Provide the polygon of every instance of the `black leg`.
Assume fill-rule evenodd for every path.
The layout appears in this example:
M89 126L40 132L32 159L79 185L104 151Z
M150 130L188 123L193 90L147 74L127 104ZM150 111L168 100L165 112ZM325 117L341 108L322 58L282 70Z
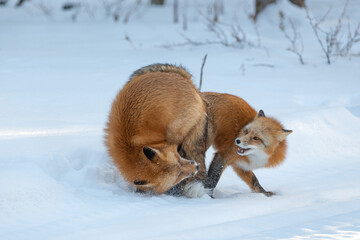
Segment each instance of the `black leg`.
M217 153L216 153L210 165L206 180L205 181L205 188L209 189L210 191L210 196L213 197L213 191L217 184L220 178L222 173L224 170L226 166L224 159L220 157L221 156Z

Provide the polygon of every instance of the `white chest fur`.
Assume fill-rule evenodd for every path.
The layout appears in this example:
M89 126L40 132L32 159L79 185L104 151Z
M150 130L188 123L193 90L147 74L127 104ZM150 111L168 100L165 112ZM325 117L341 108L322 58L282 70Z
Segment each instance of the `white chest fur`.
M238 160L236 163L237 167L247 171L253 170L259 168L265 167L268 163L268 159L269 157L265 152L261 151L258 151L246 156L250 162L249 164L247 161L242 160Z

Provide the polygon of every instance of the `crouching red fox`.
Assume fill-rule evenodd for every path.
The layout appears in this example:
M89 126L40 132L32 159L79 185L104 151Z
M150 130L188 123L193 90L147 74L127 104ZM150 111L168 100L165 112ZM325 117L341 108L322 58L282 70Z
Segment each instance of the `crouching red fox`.
M200 197L205 193L203 183L206 177L206 169L204 159L205 154L207 113L204 99L192 82L190 74L181 67L165 64L155 64L141 68L133 73L130 79L120 91L113 102L106 129L106 144L109 153L125 180L142 192L149 192L157 194L162 194L181 182L180 193L188 197ZM189 178L186 182L182 180ZM180 157L179 151L183 154Z
M235 171L241 179L245 181L250 188L255 192L263 193L267 196L273 195L273 193L265 190L260 184L252 170L265 167L273 167L280 164L284 161L286 152L286 137L293 131L284 129L280 122L272 118L266 117L262 110L258 113L245 101L238 97L228 94L207 92L202 93L208 104L208 117L209 115L207 146L213 145L216 152L213 160L209 168L208 175L206 182L205 187L211 189L211 195L219 180L222 173L227 166L232 166Z

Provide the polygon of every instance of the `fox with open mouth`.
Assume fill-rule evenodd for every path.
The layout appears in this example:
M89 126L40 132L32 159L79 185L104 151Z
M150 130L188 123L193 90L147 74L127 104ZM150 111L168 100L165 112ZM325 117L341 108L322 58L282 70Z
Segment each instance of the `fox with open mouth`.
M265 190L261 185L252 170L260 168L264 168L274 167L280 164L284 161L286 152L286 137L293 131L284 129L281 123L275 119L270 117L266 117L262 109L257 113L246 101L234 95L208 92L203 93L203 95L207 102L209 119L208 128L208 137L207 146L213 145L216 152L209 168L205 187L210 190L210 195L213 196L213 190L216 186L219 180L221 175L227 166L232 166L234 170L242 180L246 182L253 192L263 193L267 196L271 196L275 193Z
M241 161L237 161L236 165L241 168L248 171L259 168L266 167L273 167L281 163L285 156L286 144L285 140L286 136L292 132L291 130L285 130L277 120L265 116L264 112L261 110L254 120L248 124L240 131L239 136L235 139L235 143L238 147L237 154L241 156L247 156Z

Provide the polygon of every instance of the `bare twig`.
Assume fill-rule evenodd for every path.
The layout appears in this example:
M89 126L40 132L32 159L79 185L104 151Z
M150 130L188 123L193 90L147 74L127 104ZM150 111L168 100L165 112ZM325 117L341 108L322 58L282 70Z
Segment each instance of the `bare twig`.
M260 63L258 64L254 64L251 66L256 67L262 67L275 68L275 66L271 64L266 64Z
M44 14L48 16L50 16L52 11L51 12L51 8L41 0L35 1L31 1L27 0L31 3L31 5L38 9Z
M204 55L206 56L204 56L201 68L200 78L199 91L201 91L202 83L203 71L206 61L207 58L207 54Z
M186 0L182 1L184 2L183 13L183 30L187 30L188 26L187 14L188 8L188 1Z
M178 23L179 21L179 9L178 5L179 7L179 2L178 0L174 0L173 5L173 21L174 23Z
M242 75L245 76L246 70L245 65L243 62L240 67L241 71L242 71Z
M125 34L125 40L128 41L133 48L136 49L136 47L132 40L131 39L128 34Z
M305 7L307 18L308 19L310 24L319 43L327 59L327 63L329 64L331 63L330 58L329 52L326 49L323 42L322 41L319 35L318 30L318 23L314 23L311 17L310 16L309 12L307 7Z
M133 13L137 11L141 3L141 0L137 0L135 4L131 7L125 15L123 22L126 23L129 21L130 17Z
M117 0L111 1L105 0L101 0L103 7L105 10L107 16L111 16L114 20L114 21L118 21L122 19L123 24L124 23L128 23L130 19L133 15L139 11L140 7L142 4L142 0L131 1L130 0L128 5L125 5L126 0Z
M340 56L344 56L342 57L349 55L351 49L354 44L360 42L360 22L355 29L354 33L352 35L351 31L350 24L348 24L348 30L347 41L344 46L342 46L339 50L339 52Z
M319 24L323 22L327 17L331 11L332 10L332 6L330 6L325 14L318 20L317 19L317 24Z
M187 41L185 42L174 44L166 44L161 46L167 48L186 46L186 45L190 45L197 46L204 45L222 45L226 47L240 48L249 47L260 47L260 42L258 32L257 34L258 40L258 44L255 44L248 40L246 34L242 29L240 25L236 24L228 24L220 22L213 23L212 19L207 16L205 16L199 11L201 17L202 15L208 28L213 35L213 39L209 40L205 40L197 41L192 39L188 36L180 32L179 34Z
M360 25L359 23L354 32L354 33L351 32L349 20L348 23L348 29L347 40L344 44L342 40L343 30L343 21L349 4L349 0L346 0L344 7L340 16L339 17L336 25L327 30L323 30L320 26L320 23L325 20L326 16L328 15L329 11L319 20L314 19L310 17L309 10L305 7L307 17L324 54L325 54L328 64L331 64L333 58L340 56L351 56L351 49L355 43L360 42Z
M280 19L280 23L279 27L284 34L285 38L290 42L291 46L286 49L291 52L292 52L297 55L301 64L303 65L304 63L302 55L304 47L301 35L296 29L292 20L290 19L288 19L290 26L292 30L292 36L290 36L286 29L284 21L284 17L285 19L283 12L280 11L279 13Z
M214 0L208 4L207 10L209 17L210 15L211 23L215 24L215 23L219 22L220 18L221 17L219 16L224 14L224 4L223 0Z
M254 29L256 34L257 40L257 47L260 48L261 48L262 44L261 45L261 40L260 33L259 32L256 24L254 24Z
M25 1L28 1L26 0L19 0L16 5L16 7L19 7L25 3Z

